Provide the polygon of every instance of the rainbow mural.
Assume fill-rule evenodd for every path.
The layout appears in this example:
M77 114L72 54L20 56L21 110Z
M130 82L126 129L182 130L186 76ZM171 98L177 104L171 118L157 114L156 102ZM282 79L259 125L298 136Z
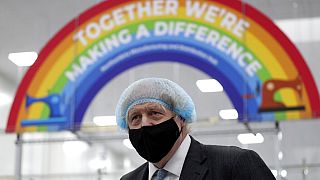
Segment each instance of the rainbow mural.
M108 0L89 9L71 21L55 35L41 51L37 61L27 72L18 88L14 102L12 106L7 125L6 132L27 132L40 131L79 130L85 112L91 101L100 89L112 79L130 68L146 63L161 61L179 62L201 70L221 83L239 114L239 121L276 121L319 117L320 103L319 94L312 76L303 58L296 48L271 20L254 8L240 1L209 0L205 1L181 0Z

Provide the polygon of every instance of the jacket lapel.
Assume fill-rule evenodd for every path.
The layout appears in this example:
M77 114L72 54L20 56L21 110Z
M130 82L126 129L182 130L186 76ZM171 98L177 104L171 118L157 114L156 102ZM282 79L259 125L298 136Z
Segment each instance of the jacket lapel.
M208 168L205 163L207 158L206 155L205 150L203 145L202 145L191 137L191 144L184 163L181 174L180 179L181 180L203 180L208 171Z
M140 178L141 176L141 180L148 180L149 174L149 172L148 163L145 163L144 171L142 172Z

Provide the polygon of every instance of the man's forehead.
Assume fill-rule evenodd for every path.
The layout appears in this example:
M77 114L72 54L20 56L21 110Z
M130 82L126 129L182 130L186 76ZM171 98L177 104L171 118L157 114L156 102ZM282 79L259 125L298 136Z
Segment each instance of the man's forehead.
M130 112L131 112L147 109L157 109L167 111L169 110L163 106L162 105L157 103L151 103L153 102L149 103L139 104L132 107L129 111Z

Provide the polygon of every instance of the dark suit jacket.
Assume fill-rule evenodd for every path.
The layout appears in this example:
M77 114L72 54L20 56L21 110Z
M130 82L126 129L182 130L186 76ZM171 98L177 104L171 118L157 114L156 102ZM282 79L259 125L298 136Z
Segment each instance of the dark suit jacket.
M191 137L191 144L184 163L181 174L180 180L275 180L274 176L258 154L251 150L245 150L237 147L231 146L204 145L195 140ZM145 163L133 171L125 175L120 179L124 180L148 180L148 163Z

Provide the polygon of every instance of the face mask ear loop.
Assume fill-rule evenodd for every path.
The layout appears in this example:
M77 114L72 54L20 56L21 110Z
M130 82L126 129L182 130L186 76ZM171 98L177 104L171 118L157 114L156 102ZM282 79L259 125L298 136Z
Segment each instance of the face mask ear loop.
M181 135L183 127L181 127L181 130L179 132L179 137Z
M181 135L183 128L183 126L181 126L181 128L179 132L179 137ZM185 119L180 116L178 116L184 123L185 121Z

